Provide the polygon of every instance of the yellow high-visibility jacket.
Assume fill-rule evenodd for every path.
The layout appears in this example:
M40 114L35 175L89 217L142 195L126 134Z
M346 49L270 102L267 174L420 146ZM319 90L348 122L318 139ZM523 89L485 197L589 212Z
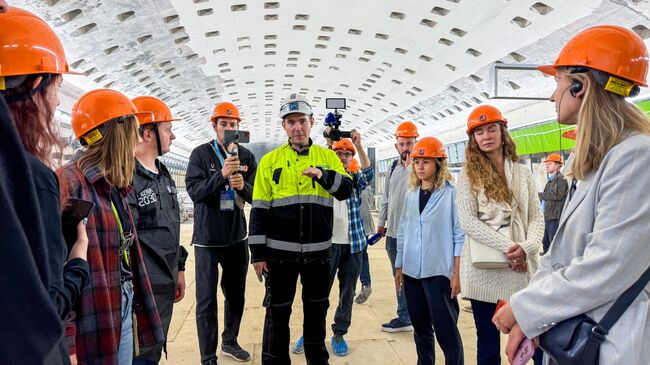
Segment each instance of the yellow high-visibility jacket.
M298 153L288 143L267 153L261 160L258 166L254 186L248 241L251 251L253 262L265 261L270 258L278 258L305 261L320 259L328 256L331 243L333 220L333 198L344 201L351 195L353 188L352 180L345 170L340 160L332 150L311 144L311 139L309 148ZM324 173L320 179L312 179L301 174L308 167L317 167Z

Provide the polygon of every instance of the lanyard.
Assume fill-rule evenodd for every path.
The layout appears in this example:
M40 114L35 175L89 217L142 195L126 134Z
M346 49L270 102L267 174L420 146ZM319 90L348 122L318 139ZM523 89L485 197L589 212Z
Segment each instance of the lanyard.
M224 166L224 160L220 153L220 148L216 142L216 140L213 140L214 147L215 149L215 153L217 156L221 165L222 170Z
M122 223L116 208L113 202L111 200L111 207L114 215L118 224L118 229L120 236L122 252L126 265L129 265L129 254L127 245L125 243L125 239L123 231Z

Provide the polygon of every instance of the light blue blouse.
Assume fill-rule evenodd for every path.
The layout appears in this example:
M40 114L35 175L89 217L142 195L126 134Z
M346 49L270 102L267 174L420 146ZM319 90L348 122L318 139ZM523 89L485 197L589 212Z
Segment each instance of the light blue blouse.
M459 223L457 210L455 202L456 190L448 181L443 187L433 192L421 214L419 210L419 199L420 189L410 190L406 193L397 236L397 255L394 268L401 268L404 275L418 279L441 275L451 278L454 268L454 256L460 257L464 241L464 233Z

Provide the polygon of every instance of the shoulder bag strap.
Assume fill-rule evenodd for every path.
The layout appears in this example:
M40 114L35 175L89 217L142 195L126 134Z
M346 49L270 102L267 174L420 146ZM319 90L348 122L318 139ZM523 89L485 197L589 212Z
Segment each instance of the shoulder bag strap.
M636 298L640 292L644 289L650 278L650 266L638 280L621 295L612 306L598 324L594 327L593 331L604 336L608 333L611 328Z

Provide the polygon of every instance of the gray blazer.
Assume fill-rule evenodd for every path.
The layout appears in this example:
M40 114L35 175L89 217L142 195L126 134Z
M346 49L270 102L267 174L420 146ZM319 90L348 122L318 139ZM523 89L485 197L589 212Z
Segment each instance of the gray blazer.
M542 257L538 270L527 287L511 297L513 312L524 333L530 338L539 336L561 321L583 313L597 321L601 319L617 298L641 276L650 263L650 199L648 195L650 184L650 136L633 134L608 152L599 168L586 179L578 182L577 188L571 199L566 203L560 219L558 230L548 254ZM647 365L650 361L650 284L643 290L610 331L600 350L600 364Z

